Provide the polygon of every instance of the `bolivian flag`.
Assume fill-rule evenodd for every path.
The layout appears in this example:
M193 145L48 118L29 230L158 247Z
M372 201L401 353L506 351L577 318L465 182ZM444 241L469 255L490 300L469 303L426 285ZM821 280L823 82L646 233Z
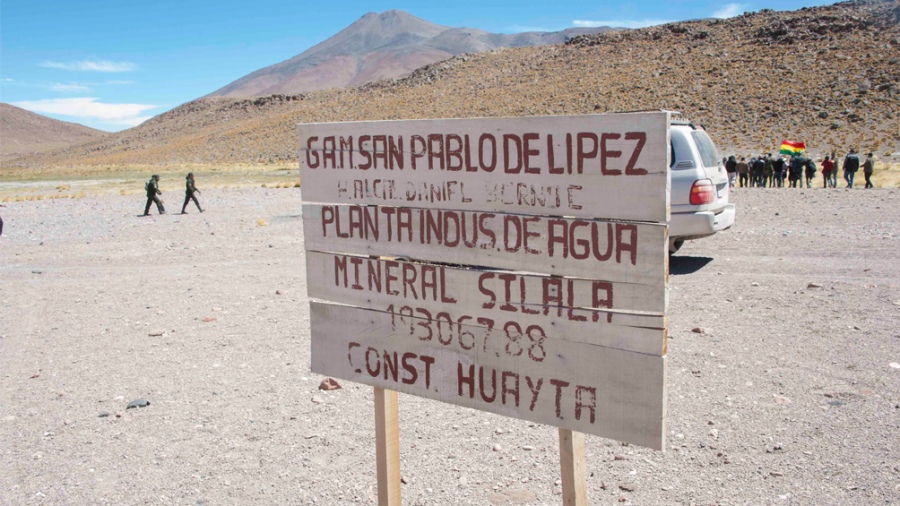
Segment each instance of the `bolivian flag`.
M804 142L796 142L787 140L783 140L780 149L780 154L784 154L794 156L800 154L805 151L806 147Z

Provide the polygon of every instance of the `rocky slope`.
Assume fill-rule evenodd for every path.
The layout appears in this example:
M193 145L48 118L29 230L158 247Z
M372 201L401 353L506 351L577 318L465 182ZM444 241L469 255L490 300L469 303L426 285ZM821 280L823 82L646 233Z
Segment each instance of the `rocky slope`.
M576 35L609 31L608 27L573 29L556 32L531 32L508 35L467 28L452 28L431 23L399 10L392 10L381 13L368 13L333 37L286 61L258 70L231 83L209 95L237 98L261 96L273 94L290 94L339 87L358 86L379 80L405 76L420 67L464 53L476 53L504 47L523 47L562 43Z
M105 137L108 133L78 124L56 120L4 103L0 103L0 161L20 157L35 153L79 144Z
M813 154L855 146L883 154L900 150L900 7L895 0L870 3L844 3L789 12L762 11L726 20L707 20L669 24L645 29L577 37L565 45L497 50L475 55L465 55L421 68L404 80L379 82L358 88L244 99L213 98L194 101L158 116L140 126L90 144L15 162L20 166L209 163L296 163L296 123L313 122L419 118L580 114L653 109L675 109L707 127L723 152L752 153L775 150L783 138L805 141Z

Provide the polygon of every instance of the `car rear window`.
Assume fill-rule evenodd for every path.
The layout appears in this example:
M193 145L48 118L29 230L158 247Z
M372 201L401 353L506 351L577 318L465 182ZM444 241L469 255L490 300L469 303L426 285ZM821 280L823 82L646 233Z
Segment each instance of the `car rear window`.
M705 131L701 130L693 130L691 134L698 148L704 167L716 167L719 161L719 154L714 144Z

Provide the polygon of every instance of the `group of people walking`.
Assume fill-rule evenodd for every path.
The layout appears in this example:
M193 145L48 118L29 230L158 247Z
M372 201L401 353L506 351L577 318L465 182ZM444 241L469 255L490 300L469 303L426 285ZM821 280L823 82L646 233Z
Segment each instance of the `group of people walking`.
M151 205L155 203L159 214L165 214L164 202L158 196L163 194L159 187L159 175L154 174L145 185L147 200L143 216L148 216ZM186 214L186 207L191 200L194 202L200 212L204 212L196 196L200 191L196 189L193 173L187 173L186 180L185 199L182 207L181 214Z
M748 187L784 187L786 183L792 188L803 187L804 181L807 188L811 188L818 168L814 160L800 152L786 159L781 156L774 157L770 153L751 158L749 162L742 156L739 162L734 155L723 159L732 186ZM844 179L848 188L853 188L856 173L862 167L866 183L864 188L874 188L871 179L874 169L873 153L869 153L862 164L856 149L851 149L844 158L840 168L844 173ZM833 152L821 161L821 170L823 178L823 188L837 188L839 171L836 154Z

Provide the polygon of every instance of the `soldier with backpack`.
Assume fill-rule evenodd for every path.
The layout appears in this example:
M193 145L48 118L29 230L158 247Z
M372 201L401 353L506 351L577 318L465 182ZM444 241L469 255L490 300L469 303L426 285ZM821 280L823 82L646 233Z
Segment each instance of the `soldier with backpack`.
M817 169L816 165L813 159L811 157L806 159L805 168L806 187L811 188L812 181L816 173Z
M186 207L192 199L196 206L201 213L204 211L200 205L195 193L200 193L200 191L196 189L193 172L190 172L186 177L186 183L185 198L182 209L181 214L186 214Z
M798 182L802 179L805 161L801 154L795 154L790 158L789 173L790 188L794 188L798 187ZM799 183L799 186L802 187L802 183Z
M151 204L152 203L156 204L159 214L165 214L165 210L161 199L156 195L161 195L162 193L159 189L159 176L154 174L145 185L147 200L144 213L142 216L148 216Z

